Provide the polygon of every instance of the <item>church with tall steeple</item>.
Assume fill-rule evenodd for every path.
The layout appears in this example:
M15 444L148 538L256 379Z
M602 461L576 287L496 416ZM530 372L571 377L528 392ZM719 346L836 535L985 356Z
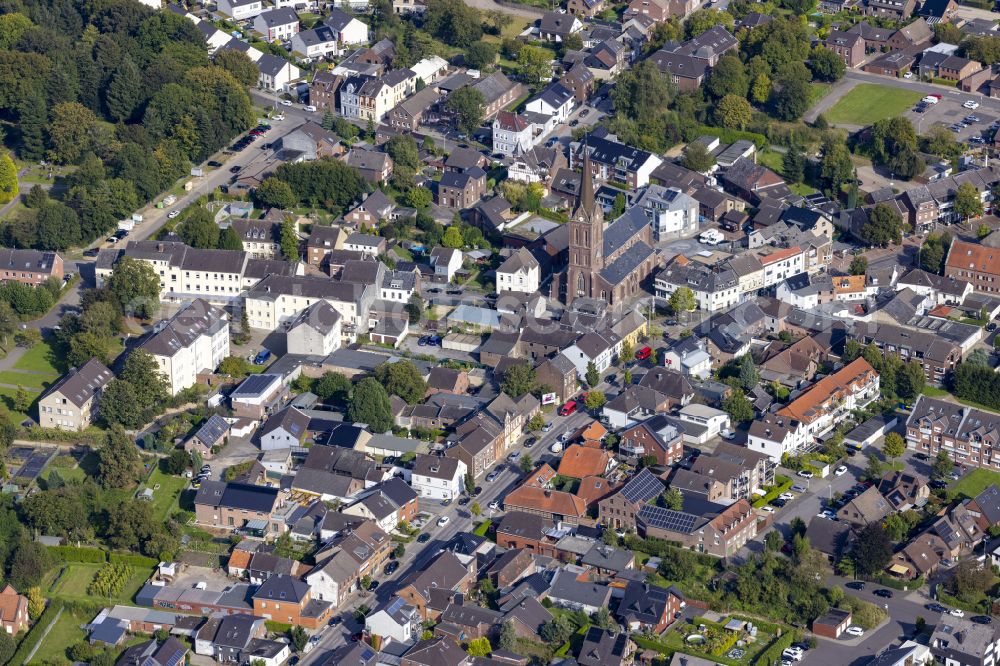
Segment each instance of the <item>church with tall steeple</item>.
M579 201L569 222L568 266L565 272L554 277L554 284L559 290L559 296L568 306L577 298L600 299L611 305L619 305L640 293L642 285L656 268L656 253L652 246L652 230L650 221L640 207L633 207L606 226L602 207L595 200L592 165L587 147L584 143L583 170Z

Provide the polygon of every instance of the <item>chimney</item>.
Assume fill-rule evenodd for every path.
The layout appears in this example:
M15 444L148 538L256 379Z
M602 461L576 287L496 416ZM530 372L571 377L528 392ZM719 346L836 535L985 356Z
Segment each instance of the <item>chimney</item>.
M464 595L461 593L456 593L454 597L454 601L455 605L459 606L463 606L464 604Z

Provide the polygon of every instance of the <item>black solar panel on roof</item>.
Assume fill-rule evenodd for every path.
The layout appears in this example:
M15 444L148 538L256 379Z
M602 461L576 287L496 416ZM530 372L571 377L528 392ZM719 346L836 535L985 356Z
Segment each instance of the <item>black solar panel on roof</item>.
M656 496L662 492L664 487L661 481L657 478L647 469L642 469L640 473L625 485L621 491L623 496L631 502L636 503L643 503Z
M640 512L643 520L649 525L661 529L682 533L690 533L693 529L698 517L692 514L677 511L661 507L651 506L646 505Z

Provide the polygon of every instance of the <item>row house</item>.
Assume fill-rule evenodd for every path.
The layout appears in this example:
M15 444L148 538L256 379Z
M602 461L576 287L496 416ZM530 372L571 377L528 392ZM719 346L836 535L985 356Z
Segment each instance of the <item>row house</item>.
M671 466L677 463L684 457L683 448L683 429L676 422L662 414L657 414L651 418L641 422L622 432L620 437L619 448L621 454L629 457L640 458L647 456L653 456L660 465Z
M380 77L360 75L350 77L340 86L340 112L342 116L377 123L382 122L389 112L415 91L416 80L411 69L400 69L388 72Z
M422 569L401 580L397 589L396 596L415 608L424 620L436 620L454 599L456 594L467 595L476 581L477 569L477 559L473 556L462 555L449 551L443 551Z
M520 486L505 496L503 500L504 511L517 511L541 516L555 522L578 524L587 518L586 504L583 499L571 493L552 489L551 482L557 472L546 463L527 476Z
M570 169L582 168L585 153L589 156L590 174L591 178L604 182L609 181L626 184L627 189L634 190L648 185L653 171L663 162L661 158L649 152L604 138L588 137L587 143L572 143L570 151Z
M311 586L300 579L286 574L278 574L270 577L261 584L254 593L252 599L255 616L267 620L314 630L324 627L333 615L335 607L332 603L313 599Z
M739 278L734 271L723 268L710 267L700 263L691 262L685 258L680 257L654 275L654 290L655 298L661 306L666 306L674 292L679 288L684 287L690 289L694 295L697 308L707 312L716 312L726 310L742 301L744 292L740 290Z
M960 361L963 353L961 346L930 331L924 331L888 323L860 322L855 327L853 337L862 345L874 344L886 353L895 353L905 362L914 361L920 364L929 383L941 385Z
M22 249L5 249L0 249L0 280L18 282L31 285L38 285L53 277L61 280L64 276L63 259L58 253L45 251Z
M381 529L371 520L362 520L336 536L316 554L316 565L305 578L315 598L338 607L344 604L353 592L359 589L361 577L376 576L388 560L394 544L387 533Z
M253 23L254 30L265 38L266 42L286 41L299 32L299 18L292 8L276 8L263 12L254 18Z
M945 263L945 276L970 283L975 291L986 293L995 293L1000 292L1000 249L956 239L954 239L950 248Z
M920 395L907 420L906 437L908 447L934 457L940 451L946 451L957 465L983 467L987 469L1000 469L1000 415Z
M195 517L197 523L205 526L237 532L255 532L270 538L278 536L287 531L288 526L283 520L281 511L285 506L286 493L276 488L238 483L227 483L215 481L204 481L194 497Z

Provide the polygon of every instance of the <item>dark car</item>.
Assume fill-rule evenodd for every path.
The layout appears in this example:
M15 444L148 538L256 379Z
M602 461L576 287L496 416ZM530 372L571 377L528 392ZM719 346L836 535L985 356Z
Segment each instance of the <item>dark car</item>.
M990 322L986 327L986 331L991 332L997 330L997 325L998 324Z
M983 615L969 617L971 621L978 624L987 625L992 624L992 617Z
M474 497L478 497L482 492L482 487L478 486L476 486L471 494Z
M336 615L331 618L329 622L329 626L334 626L338 625L342 622L342 618L340 615Z
M428 293L432 293L436 294L441 292L441 289L439 288L431 288L427 290Z
M446 499L442 500L442 506L448 506L450 505L452 501L451 498L444 498Z
M100 251L99 248L92 248L84 251L82 256L89 257L94 257L98 255Z
M770 504L776 507L781 508L785 506L787 502L786 500L780 498L776 498L770 502Z
M222 162L214 161L215 160L207 162L207 166L214 168L217 168L222 166Z
M230 173L237 173L241 170L241 166L234 166L229 169Z
M470 503L470 497L463 496L458 501L458 505L460 506L464 506Z
M845 585L847 588L860 591L865 589L865 583L862 581L854 581L848 583Z
M384 569L384 572L387 576L392 574L400 567L399 562L394 560L388 563ZM374 587L370 589L374 589Z
M428 337L428 344L434 346L440 346L442 342L442 338L437 335L432 335Z
M946 488L948 484L946 481L939 479L934 479L929 484L930 488L935 489L942 489Z
M882 598L891 599L893 596L893 591L886 589L878 589L873 592L874 595Z
M373 591L377 589L378 588L380 584L378 580L373 580L370 585L368 589L369 591Z
M460 295L463 293L461 289L450 289L446 291L446 294L451 295Z
M926 605L927 610L937 613L943 613L948 612L948 608L940 604L936 603L931 603Z
M417 539L418 544L419 543L426 543L430 538L430 534L428 533L421 533Z
M575 127L579 125L579 120L574 120L570 123L570 127Z
M418 339L418 346L427 346L428 342L428 338L427 336L423 336Z
M530 437L524 441L524 448L529 448L533 447L536 442L537 441L535 437Z

